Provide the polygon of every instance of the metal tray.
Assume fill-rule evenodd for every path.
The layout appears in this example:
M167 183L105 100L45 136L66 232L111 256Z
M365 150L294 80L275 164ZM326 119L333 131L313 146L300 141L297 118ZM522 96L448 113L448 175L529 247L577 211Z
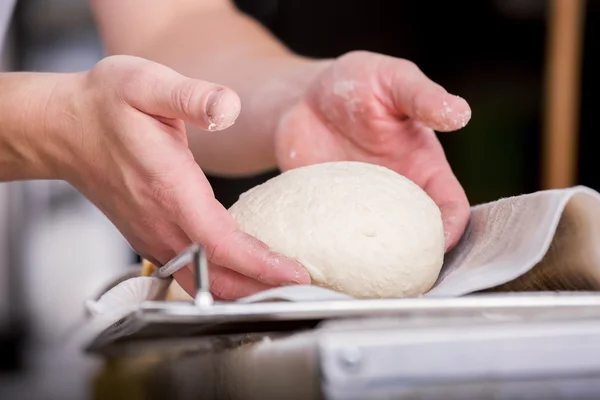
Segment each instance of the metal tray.
M195 270L197 293L193 302L148 301L142 304L134 311L123 317L100 333L87 348L88 352L102 353L111 348L138 341L154 341L179 339L202 336L246 334L261 332L286 332L312 329L323 321L355 318L400 317L405 319L431 317L484 316L485 318L514 320L567 319L575 315L579 317L600 318L600 295L595 292L539 292L500 294L476 294L455 298L416 298L359 300L354 299L298 302L284 301L273 301L254 303L214 302L208 287L208 269L202 248L195 244L183 252L155 273L162 279L169 279L174 271L192 263Z

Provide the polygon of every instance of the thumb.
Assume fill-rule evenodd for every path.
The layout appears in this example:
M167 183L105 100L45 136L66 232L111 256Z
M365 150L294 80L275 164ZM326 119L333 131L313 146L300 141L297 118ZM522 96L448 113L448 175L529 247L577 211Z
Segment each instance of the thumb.
M464 99L448 93L444 88L427 77L416 65L409 61L385 56L385 61L380 64L382 68L379 78L379 85L384 94L383 98L391 100L390 109L394 109L399 116L407 116L423 123L433 129L440 132L447 132L460 129L467 125L471 117L471 110L469 105Z
M124 93L125 100L132 106L149 115L172 119L180 119L209 131L217 131L227 128L233 124L239 115L241 106L239 97L233 90L210 82L186 77L163 65L142 59L136 59L138 73L134 83L128 86Z

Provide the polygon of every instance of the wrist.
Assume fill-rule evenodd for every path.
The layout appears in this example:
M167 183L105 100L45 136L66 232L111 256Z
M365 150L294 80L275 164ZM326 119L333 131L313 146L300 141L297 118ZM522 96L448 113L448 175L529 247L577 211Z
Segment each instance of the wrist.
M322 70L331 64L332 60L315 60L296 56L292 56L280 61L274 61L270 62L271 68L272 72L267 79L259 84L250 99L249 106L254 108L255 112L272 116L280 116L286 113L288 109L304 97L308 86ZM264 61L260 64L269 62L270 61ZM271 66L275 63L275 67Z
M269 161L276 167L275 144L279 124L289 111L297 104L304 99L309 86L321 72L331 64L332 60L315 60L294 56L281 62L280 66L264 81L257 85L253 93L248 97L243 105L245 112L238 121L244 123L244 117L251 118L248 123L254 130L267 136Z
M61 111L67 103L66 88L73 75L63 74L37 73L6 73L0 75L0 87L2 91L0 95L0 118L3 122L0 128L0 180L10 181L14 180L59 179L58 165L60 144L55 142L56 136L68 134L66 130L65 116Z

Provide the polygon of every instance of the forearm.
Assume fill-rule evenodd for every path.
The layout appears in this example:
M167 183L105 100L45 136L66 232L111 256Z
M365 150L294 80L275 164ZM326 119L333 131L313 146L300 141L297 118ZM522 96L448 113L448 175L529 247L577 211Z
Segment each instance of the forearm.
M164 2L160 0L119 2L115 0L96 0L92 2L107 51L114 53L138 55L167 65L185 75L212 81L229 86L239 94L242 100L242 111L235 125L222 133L206 133L188 126L190 145L198 162L206 170L213 173L232 175L254 173L275 167L273 136L275 125L284 111L299 98L311 76L311 69L319 70L320 63L294 55L275 39L258 23L238 12L226 1L182 1Z
M22 73L0 73L0 181L6 181L36 179L47 179L57 177L56 172L49 161L52 153L54 144L50 143L49 132L60 129L60 123L55 117L56 102L62 90L58 90L67 76L60 74Z

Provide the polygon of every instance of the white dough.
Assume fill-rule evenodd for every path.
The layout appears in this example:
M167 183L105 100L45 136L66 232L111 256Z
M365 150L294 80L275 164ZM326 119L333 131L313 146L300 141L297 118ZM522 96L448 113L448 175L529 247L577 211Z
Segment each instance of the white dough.
M414 296L427 292L436 281L443 263L444 253L444 234L440 210L424 191L410 180L387 168L371 164L356 162L329 162L290 170L244 193L229 211L244 231L263 241L273 250L295 259L307 269L314 284L359 298L384 298Z

